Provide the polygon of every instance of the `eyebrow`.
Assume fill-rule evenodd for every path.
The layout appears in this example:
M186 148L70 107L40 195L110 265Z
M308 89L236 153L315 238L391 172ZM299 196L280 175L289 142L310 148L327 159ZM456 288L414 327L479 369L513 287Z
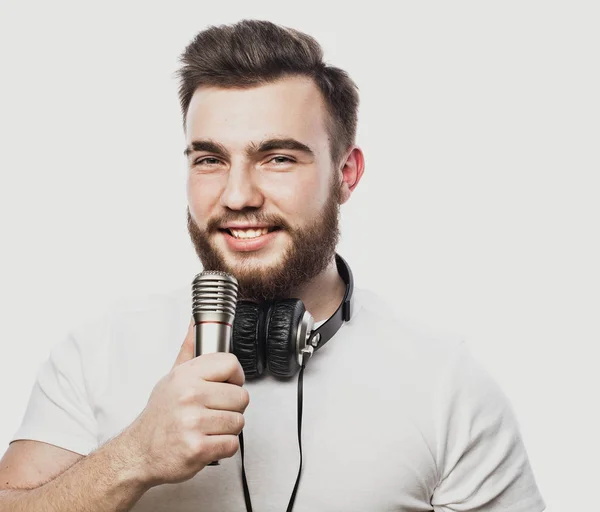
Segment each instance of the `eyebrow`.
M184 156L188 157L194 152L204 151L216 154L220 156L228 157L229 153L226 148L222 145L213 141L209 140L197 140L192 142L184 151Z
M275 150L283 149L300 151L309 155L314 156L314 153L309 146L293 138L272 138L261 142L258 146L251 144L246 150L246 154L250 156L255 153L260 153Z
M274 150L281 150L285 149L299 151L311 156L315 156L313 150L307 145L293 138L272 138L263 141L257 145L252 143L246 147L246 156L252 156L256 154ZM187 158L195 151L204 151L213 153L225 157L229 157L230 153L222 144L209 140L195 140L185 149L184 154Z

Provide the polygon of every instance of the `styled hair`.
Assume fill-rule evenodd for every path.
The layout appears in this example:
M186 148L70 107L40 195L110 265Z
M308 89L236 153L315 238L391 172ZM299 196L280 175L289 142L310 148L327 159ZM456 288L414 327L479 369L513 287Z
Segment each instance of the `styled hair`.
M288 76L304 76L312 78L322 94L329 115L326 128L331 139L330 148L333 163L337 165L344 153L355 141L359 101L358 87L344 70L323 63L323 51L319 43L312 37L299 31L262 20L243 20L233 25L212 26L198 33L185 49L180 58L182 65L177 74L180 80L179 95L185 129L187 113L194 91L201 86L214 86L226 88L245 88L269 83Z

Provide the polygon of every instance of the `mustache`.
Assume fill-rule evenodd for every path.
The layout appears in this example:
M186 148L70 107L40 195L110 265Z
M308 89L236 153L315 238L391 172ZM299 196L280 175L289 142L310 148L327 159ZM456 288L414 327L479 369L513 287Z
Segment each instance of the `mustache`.
M212 219L207 220L206 231L208 233L218 232L225 223L241 222L249 224L266 224L272 226L277 226L282 229L291 230L291 226L282 218L278 216L254 212L247 214L241 214L238 212L231 212Z

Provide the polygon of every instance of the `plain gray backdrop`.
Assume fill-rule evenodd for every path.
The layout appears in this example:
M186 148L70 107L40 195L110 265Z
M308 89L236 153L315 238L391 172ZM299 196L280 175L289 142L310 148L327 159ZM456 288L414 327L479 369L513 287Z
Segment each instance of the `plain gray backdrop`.
M339 249L352 265L358 286L370 288L393 300L403 314L440 329L463 335L475 355L496 378L514 406L539 486L551 512L589 510L598 475L599 440L597 360L600 337L599 207L600 137L599 16L596 2L365 2L352 6L345 2L161 2L0 2L0 251L0 453L19 425L38 368L54 345L74 326L101 313L114 300L187 287L200 268L185 228L185 177L184 143L174 75L182 49L198 31L211 25L251 18L267 19L308 32L322 43L327 61L349 71L361 91L358 140L366 155L366 174L349 203L342 208L342 241Z

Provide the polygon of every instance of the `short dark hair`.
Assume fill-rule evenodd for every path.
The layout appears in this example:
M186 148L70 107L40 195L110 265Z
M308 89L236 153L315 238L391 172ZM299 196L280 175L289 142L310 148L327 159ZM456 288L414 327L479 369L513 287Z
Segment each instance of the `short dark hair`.
M312 37L299 31L262 20L244 20L232 25L211 26L197 34L179 58L183 66L176 72L180 80L179 97L185 126L188 108L195 90L200 86L237 87L250 87L271 82L287 76L306 76L312 78L322 93L329 115L327 130L331 139L330 149L333 163L338 164L343 154L355 141L359 102L358 87L344 70L323 63L323 51L319 43Z

